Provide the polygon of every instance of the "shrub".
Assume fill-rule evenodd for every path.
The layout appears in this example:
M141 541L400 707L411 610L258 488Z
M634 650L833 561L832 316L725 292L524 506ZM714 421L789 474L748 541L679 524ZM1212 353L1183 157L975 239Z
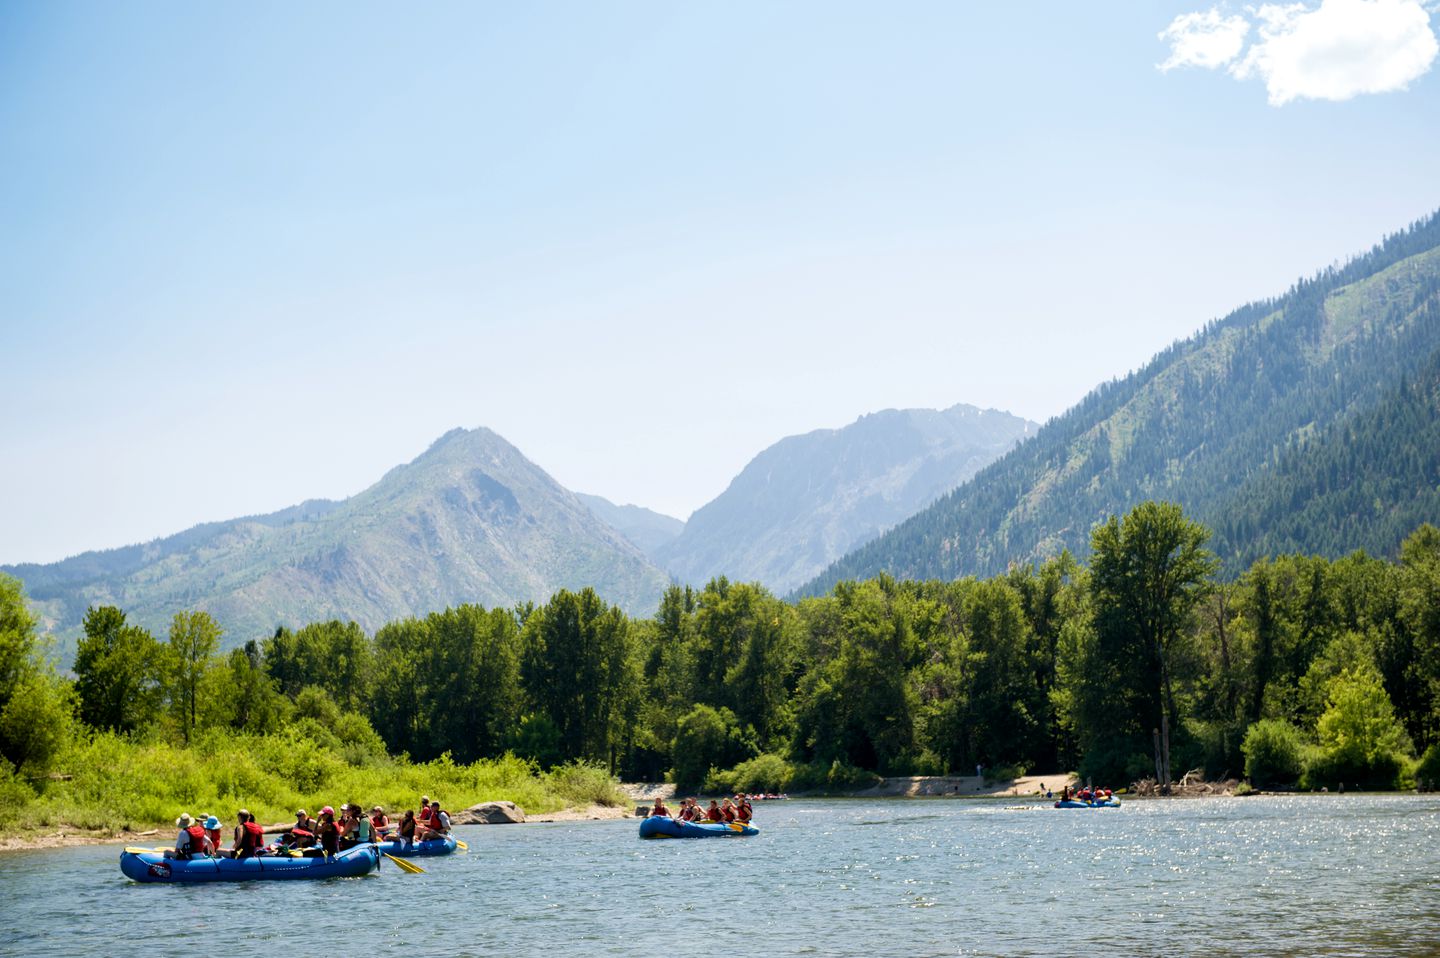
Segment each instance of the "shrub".
M1440 744L1432 744L1424 753L1416 765L1414 771L1414 777L1419 787L1426 790L1435 790L1440 787Z
M1247 731L1241 747L1245 760L1245 776L1255 785L1293 784L1299 779L1303 769L1304 740L1300 731L1288 723L1280 720L1266 719L1253 724Z
M722 772L712 769L704 784L703 791L708 794L785 792L789 787L794 775L794 767L781 756L773 754L764 754L740 764L731 770Z
M568 802L579 805L597 804L611 806L621 806L627 804L629 800L615 779L604 766L582 762L574 762L551 769L544 777L554 791Z
M828 766L821 762L812 763L795 766L791 784L793 790L826 793L843 793L856 791L875 785L881 781L881 777L872 772L850 765L843 764L838 759Z

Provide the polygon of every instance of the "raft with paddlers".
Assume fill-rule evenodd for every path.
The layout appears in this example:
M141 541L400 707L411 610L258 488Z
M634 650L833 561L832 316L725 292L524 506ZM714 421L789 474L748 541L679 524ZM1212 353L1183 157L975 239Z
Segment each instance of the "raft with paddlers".
M1084 808L1116 808L1121 807L1121 802L1112 798L1099 801L1084 801L1072 799L1068 800L1059 800L1054 803L1055 808L1077 809Z
M375 844L361 844L332 856L281 854L242 858L209 857L175 858L166 856L163 850L127 849L121 853L120 868L126 876L138 882L157 883L182 883L269 880L297 880L363 876L379 869L380 851Z
M650 816L640 822L639 832L640 838L696 838L750 836L759 834L759 829L752 824L739 822L681 821L665 816Z
M407 844L404 840L394 839L383 842L379 846L381 851L391 855L403 857L422 857L454 854L459 844L453 836L447 835L442 839L431 839Z

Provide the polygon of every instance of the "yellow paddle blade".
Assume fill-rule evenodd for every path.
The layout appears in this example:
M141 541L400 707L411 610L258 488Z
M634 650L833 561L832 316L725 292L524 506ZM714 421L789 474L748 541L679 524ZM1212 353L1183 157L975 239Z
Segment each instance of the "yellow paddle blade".
M161 850L156 849L126 846L124 849L124 853L135 854L153 854L158 852Z
M404 859L396 857L387 853L381 853L384 857L390 860L403 871L412 874L424 874L424 869Z
M457 847L462 850L468 851L469 847L467 843L457 839L456 842Z

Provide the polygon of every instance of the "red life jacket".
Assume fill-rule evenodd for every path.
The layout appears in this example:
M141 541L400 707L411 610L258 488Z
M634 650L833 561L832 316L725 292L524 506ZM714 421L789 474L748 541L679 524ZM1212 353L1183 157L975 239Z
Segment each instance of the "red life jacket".
M377 832L381 829L389 826L388 819L383 815L375 815L371 817L371 825Z
M241 837L241 845L242 849L253 852L264 846L263 832L263 827L251 819L243 824L243 833Z
M727 806L721 807L721 815L726 822L733 822L735 818L735 812L733 807Z
M185 829L190 838L189 842L191 855L196 856L203 855L205 851L205 846L207 838L207 834L202 824L197 823Z
M427 805L421 809L417 819L421 824L428 827L431 821L433 805Z
M712 807L707 810L706 815L707 820L717 822L722 820L722 816L718 807Z
M745 802L737 807L737 819L742 822L749 822L753 815L753 810L749 803Z

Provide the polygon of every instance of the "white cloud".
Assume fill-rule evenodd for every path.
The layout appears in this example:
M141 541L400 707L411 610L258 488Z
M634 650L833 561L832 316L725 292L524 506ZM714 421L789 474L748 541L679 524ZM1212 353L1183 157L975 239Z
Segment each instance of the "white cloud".
M1207 11L1177 16L1166 29L1159 34L1159 38L1171 44L1171 56L1158 67L1163 73L1180 66L1197 66L1207 68L1216 68L1234 60L1241 53L1250 25L1243 15L1223 16L1217 7Z
M1159 68L1164 71L1189 64L1213 69L1223 67L1240 80L1257 77L1265 82L1270 103L1276 107L1298 99L1346 100L1360 94L1400 91L1429 70L1440 53L1440 45L1431 26L1429 8L1420 0L1322 0L1318 3L1268 4L1245 11L1258 24L1258 38L1240 55L1251 23L1245 15L1223 16L1218 8L1177 17L1159 37L1171 44L1171 56Z

